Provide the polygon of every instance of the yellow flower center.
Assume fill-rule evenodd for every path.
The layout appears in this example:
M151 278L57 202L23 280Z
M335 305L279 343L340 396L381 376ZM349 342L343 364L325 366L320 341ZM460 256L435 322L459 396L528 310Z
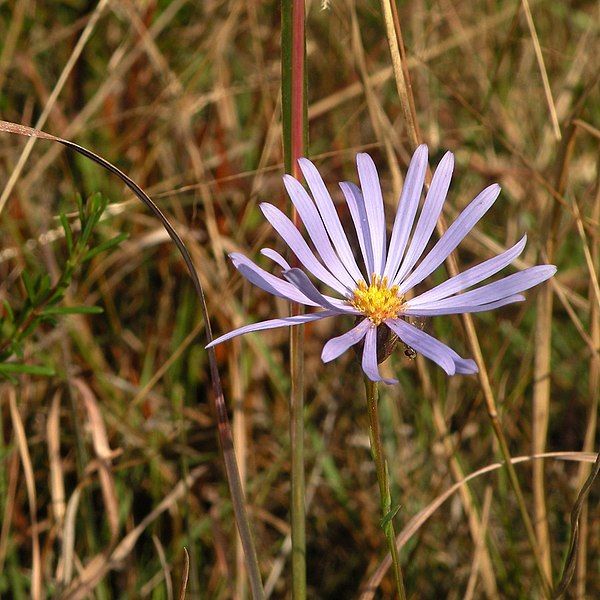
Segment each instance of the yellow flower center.
M373 273L371 278L371 282L369 286L362 280L358 282L358 286L349 302L355 308L367 317L377 326L381 324L384 320L397 317L401 311L404 301L404 296L399 293L398 286L389 287L387 277L382 277Z

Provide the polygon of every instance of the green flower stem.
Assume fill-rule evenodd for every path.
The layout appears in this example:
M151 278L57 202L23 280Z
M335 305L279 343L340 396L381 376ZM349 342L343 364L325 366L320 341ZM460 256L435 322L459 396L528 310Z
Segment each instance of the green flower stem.
M396 536L393 521L392 506L388 472L382 444L379 422L377 385L365 376L365 382L369 423L369 432L372 456L375 463L380 492L380 503L382 516L381 525L386 537L392 561L399 599L406 600L406 596L399 556L395 540Z

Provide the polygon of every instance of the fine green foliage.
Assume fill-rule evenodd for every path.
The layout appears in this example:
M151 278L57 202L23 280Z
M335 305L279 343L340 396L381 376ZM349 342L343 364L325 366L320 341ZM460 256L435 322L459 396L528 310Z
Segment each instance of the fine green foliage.
M20 298L3 299L3 310L0 316L0 375L14 381L13 375L21 374L53 376L56 371L50 366L37 365L23 362L27 340L36 335L43 326L56 326L58 318L63 315L90 315L103 313L102 307L93 305L63 306L66 294L78 270L84 265L98 255L116 248L128 235L123 233L105 240L96 239L95 231L106 208L108 200L100 193L92 195L86 203L79 196L77 200L78 214L77 227L75 233L66 213L61 212L59 218L64 234L66 258L54 283L51 278L34 260L29 260L28 264L20 274L20 285L15 282L15 287L23 290Z

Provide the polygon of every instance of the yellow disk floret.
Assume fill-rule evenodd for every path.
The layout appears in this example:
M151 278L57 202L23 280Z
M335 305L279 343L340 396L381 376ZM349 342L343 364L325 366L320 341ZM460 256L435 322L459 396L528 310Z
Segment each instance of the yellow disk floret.
M371 282L369 286L362 280L358 282L358 286L349 302L355 308L367 317L377 326L381 324L384 320L397 317L401 311L404 300L404 296L399 293L398 286L389 287L387 277L382 277L373 273L371 278Z

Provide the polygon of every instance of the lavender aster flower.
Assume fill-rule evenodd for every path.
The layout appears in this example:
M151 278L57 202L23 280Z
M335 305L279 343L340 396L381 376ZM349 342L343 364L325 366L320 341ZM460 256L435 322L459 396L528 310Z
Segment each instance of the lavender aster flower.
M315 166L307 158L298 161L313 198L298 181L289 175L284 175L284 185L304 225L315 252L308 244L293 223L275 206L264 202L260 207L266 218L287 244L302 266L318 280L339 294L340 298L322 294L302 269L291 267L279 253L267 248L261 252L282 268L283 279L270 274L239 253L230 254L233 264L251 283L276 296L323 310L313 313L269 320L244 326L214 340L209 347L249 332L301 324L341 315L355 316L359 321L351 330L326 342L322 352L322 361L328 362L338 357L355 344L363 342L362 369L371 380L393 384L397 380L381 378L378 368L378 328L385 326L407 345L437 363L448 375L477 373L474 360L461 358L455 351L410 323L408 318L486 311L525 299L520 293L550 278L557 271L554 265L535 266L474 289L470 289L508 266L524 249L526 236L508 250L475 266L408 300L406 294L437 269L494 203L501 191L497 183L487 187L466 207L428 253L422 256L434 230L449 188L454 162L452 153L447 152L438 165L418 218L416 218L427 166L428 148L423 144L416 151L410 163L388 245L382 194L376 168L369 155L362 153L356 157L361 188L349 182L340 183L355 227L363 262L361 266L357 263L331 198Z

